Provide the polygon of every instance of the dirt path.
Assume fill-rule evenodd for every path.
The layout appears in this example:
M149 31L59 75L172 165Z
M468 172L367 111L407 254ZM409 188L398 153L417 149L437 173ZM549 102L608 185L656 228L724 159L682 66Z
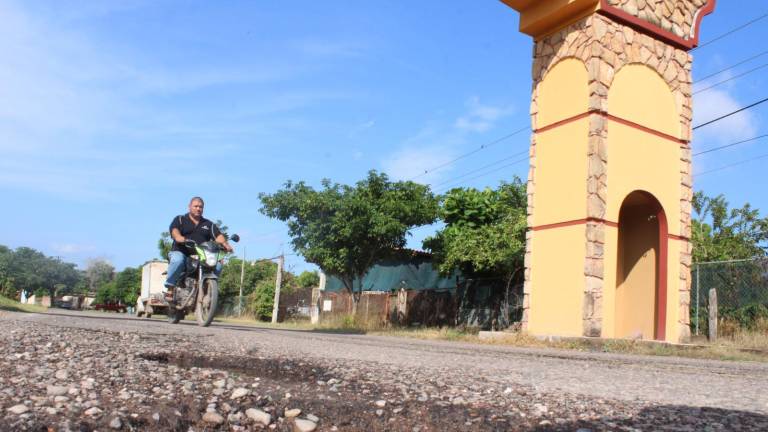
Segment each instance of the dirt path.
M56 430L118 427L122 430L250 430L264 428L290 431L303 426L320 430L656 430L760 430L768 430L768 365L760 363L728 362L501 347L383 337L265 329L234 325L217 325L203 329L186 322L176 326L157 320L141 320L115 314L56 312L43 315L6 313L0 316L0 343L9 350L0 357L0 405L4 413L0 429L36 429L52 426ZM257 411L271 416L268 425L261 425Z

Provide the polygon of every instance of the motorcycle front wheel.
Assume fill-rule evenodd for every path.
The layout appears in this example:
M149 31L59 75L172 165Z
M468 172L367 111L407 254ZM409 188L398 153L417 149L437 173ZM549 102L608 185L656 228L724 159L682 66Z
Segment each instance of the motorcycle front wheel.
M199 326L208 327L212 321L216 311L218 296L218 283L216 279L205 279L201 285L201 289L198 293L198 299L196 305L196 317Z

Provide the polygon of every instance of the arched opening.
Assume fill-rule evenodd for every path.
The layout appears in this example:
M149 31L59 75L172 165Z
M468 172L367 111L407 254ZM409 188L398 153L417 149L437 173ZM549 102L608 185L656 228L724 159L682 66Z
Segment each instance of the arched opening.
M616 328L616 337L621 337L664 340L665 336L666 308L667 238L667 222L663 208L654 196L644 191L634 191L627 196L622 204L619 215L617 274L617 285L615 298Z

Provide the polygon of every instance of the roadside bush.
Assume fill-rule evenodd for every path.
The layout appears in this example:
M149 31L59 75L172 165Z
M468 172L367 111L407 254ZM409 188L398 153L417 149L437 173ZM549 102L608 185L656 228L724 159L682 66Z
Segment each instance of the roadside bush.
M768 320L768 307L765 305L757 303L753 303L739 308L722 308L718 311L719 317L722 321L729 321L735 323L733 324L740 328L754 331L761 321L765 321Z
M248 297L248 312L258 319L263 320L271 320L274 302L275 288L274 281L264 280L257 284L253 292Z

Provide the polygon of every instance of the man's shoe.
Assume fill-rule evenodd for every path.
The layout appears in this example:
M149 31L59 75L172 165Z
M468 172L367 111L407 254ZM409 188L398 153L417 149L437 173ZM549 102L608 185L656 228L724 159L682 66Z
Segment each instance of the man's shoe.
M165 288L164 293L164 297L166 301L173 301L174 299L173 291L175 287L171 285L166 285Z

